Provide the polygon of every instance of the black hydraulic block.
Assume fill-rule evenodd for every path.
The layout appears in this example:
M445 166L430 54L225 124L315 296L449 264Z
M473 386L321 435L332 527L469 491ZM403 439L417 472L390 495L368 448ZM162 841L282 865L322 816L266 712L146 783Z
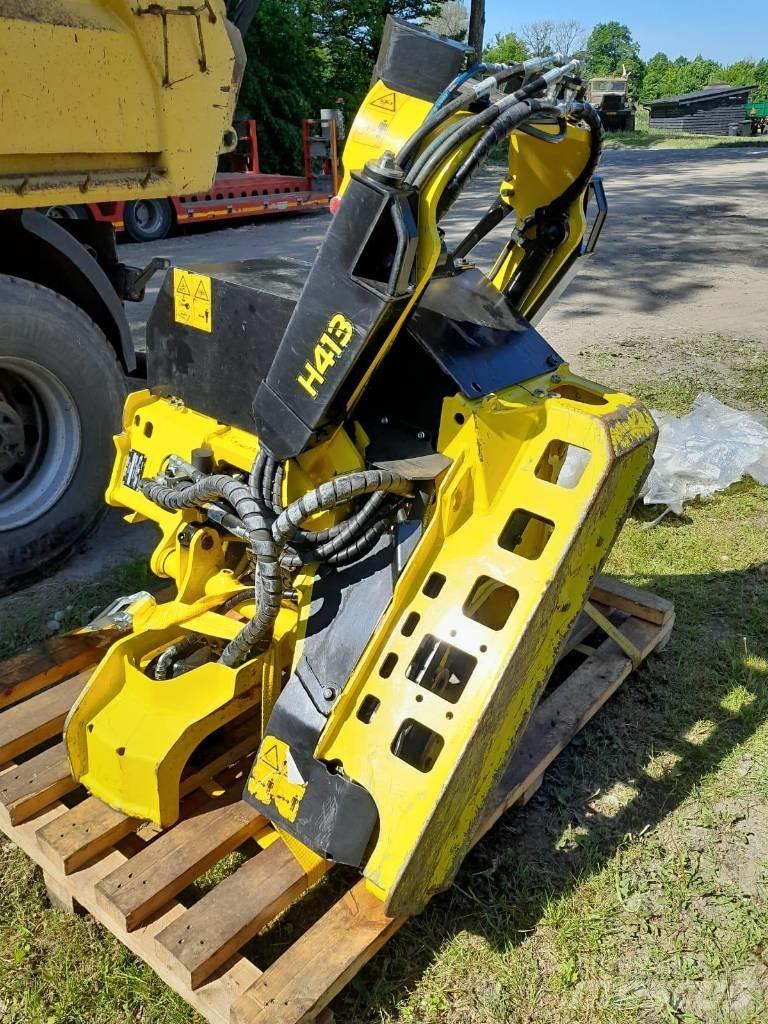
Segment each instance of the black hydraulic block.
M413 24L388 16L386 20L380 49L372 80L381 80L396 92L403 93L433 102L461 69L465 54L471 49L463 44L428 31Z
M257 435L273 456L281 460L297 455L308 446L319 428L344 412L345 403L365 373L412 294L417 243L416 196L412 189L388 182L386 173L377 173L377 165L353 176L319 251L265 380L258 388L253 404Z

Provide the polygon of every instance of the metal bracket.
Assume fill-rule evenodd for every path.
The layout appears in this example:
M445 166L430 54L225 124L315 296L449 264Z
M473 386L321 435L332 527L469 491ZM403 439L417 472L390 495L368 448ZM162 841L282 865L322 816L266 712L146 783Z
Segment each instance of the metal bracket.
M597 208L594 220L588 236L586 242L582 244L580 255L589 255L595 250L607 216L608 206L602 176L594 175L588 184L587 201L591 193L594 197Z
M139 302L143 301L146 287L155 273L161 270L167 270L170 266L170 259L162 257L153 257L143 269L136 268L122 264L119 265L122 277L121 286L119 290L121 295L126 301Z
M141 591L130 595L125 595L116 599L107 606L85 626L80 629L77 633L85 633L111 629L122 631L127 631L132 627L134 614L138 606L143 605L147 602L154 602L152 595L146 591Z

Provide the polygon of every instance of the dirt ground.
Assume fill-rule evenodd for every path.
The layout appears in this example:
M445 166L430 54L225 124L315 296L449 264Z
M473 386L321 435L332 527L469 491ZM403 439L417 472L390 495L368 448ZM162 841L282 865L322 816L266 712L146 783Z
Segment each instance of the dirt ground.
M681 349L693 361L705 358L708 369L718 371L718 347L744 340L762 350L768 349L768 289L765 285L768 253L765 241L768 224L768 147L706 150L608 151L601 166L608 195L609 215L596 253L582 261L579 273L559 303L544 318L539 328L577 371L598 378L609 363L611 380L621 379L628 388L649 375L662 378L679 367ZM198 228L156 243L121 245L122 259L143 266L152 256L168 256L174 265L280 255L311 261L322 240L330 215L322 213L262 219L243 226ZM0 602L0 616L16 615L29 606L44 604L52 614L66 604L70 586L110 574L114 566L132 557L142 558L151 548L154 534L152 525L126 527L117 511L111 511L84 549L54 576ZM489 168L479 176L447 227L449 237L460 238L493 199L501 168ZM149 289L145 303L128 307L137 346L143 348L146 317L158 291L159 277ZM490 263L505 238L503 226L474 251L479 264Z

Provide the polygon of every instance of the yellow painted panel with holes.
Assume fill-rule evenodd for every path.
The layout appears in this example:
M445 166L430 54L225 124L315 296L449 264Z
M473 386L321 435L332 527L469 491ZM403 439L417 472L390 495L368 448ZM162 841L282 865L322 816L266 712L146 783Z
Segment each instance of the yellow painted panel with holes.
M547 377L472 403L458 396L445 402L439 448L454 460L438 489L436 506L423 538L396 587L394 599L334 711L315 753L318 758L341 763L346 774L371 792L380 814L380 833L364 873L392 915L416 910L438 885L447 884L461 860L489 794L544 683L649 464L656 432L649 414L630 396L605 393L565 371L556 396L535 397L531 390L549 385Z

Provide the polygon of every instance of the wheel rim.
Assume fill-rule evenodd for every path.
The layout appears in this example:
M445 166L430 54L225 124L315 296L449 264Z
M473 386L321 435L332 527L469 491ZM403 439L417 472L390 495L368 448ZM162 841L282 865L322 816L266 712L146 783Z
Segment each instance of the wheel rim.
M162 223L162 208L155 202L148 200L137 200L134 206L134 216L137 227L144 233L150 233L158 229Z
M45 214L48 218L58 220L76 220L80 219L77 210L70 206L62 205L48 207L45 211Z
M39 364L18 357L0 357L0 532L16 529L38 519L56 503L69 485L78 463L81 450L81 424L75 403L69 391L55 375Z

